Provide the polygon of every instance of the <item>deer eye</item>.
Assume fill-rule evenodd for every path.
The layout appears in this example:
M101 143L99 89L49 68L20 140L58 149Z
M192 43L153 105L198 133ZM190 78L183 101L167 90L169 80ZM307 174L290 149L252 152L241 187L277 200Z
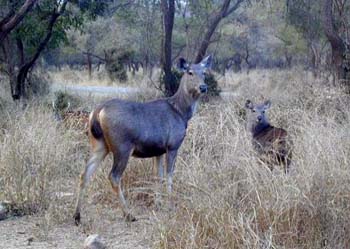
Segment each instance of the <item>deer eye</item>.
M253 108L252 111L252 112L256 112Z
M192 76L193 74L193 72L192 71L188 71L188 74Z
M265 111L262 111L263 114L265 114Z

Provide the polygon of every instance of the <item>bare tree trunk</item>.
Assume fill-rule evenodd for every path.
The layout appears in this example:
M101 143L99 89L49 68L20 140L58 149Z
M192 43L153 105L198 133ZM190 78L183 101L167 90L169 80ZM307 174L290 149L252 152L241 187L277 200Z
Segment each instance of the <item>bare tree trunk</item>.
M309 45L311 54L311 66L313 74L315 78L318 77L318 73L320 62L320 54L316 46L311 42Z
M177 88L176 80L171 70L172 66L172 35L174 22L175 8L175 0L161 0L161 5L163 16L164 39L163 43L162 60L162 65L164 73L165 94L168 96L172 96L176 92Z
M17 47L19 55L20 65L21 66L23 65L25 61L24 52L24 48L23 43L21 39L22 38L17 37L16 40Z
M287 48L285 47L284 53L286 62L286 66L287 68L291 68L292 64L293 55L292 57L291 53L290 55Z
M250 52L249 54L249 49L248 40L245 45L245 53L246 51L244 59L247 65L247 74L249 74L251 66L250 61L249 63Z
M346 47L345 43L336 31L334 26L333 7L333 0L323 0L323 12L322 23L325 34L327 38L331 45L332 51L332 60L338 79L339 80L343 81L345 85L348 89L346 90L349 91L350 89L350 83L346 82L347 74L348 73L346 69L348 65L344 65L346 62Z
M224 1L219 11L213 15L209 22L208 27L199 48L195 59L195 63L199 63L204 57L208 48L212 36L221 20L229 15L235 11L240 5L244 0L236 0L236 2L230 9L231 0L224 0Z
M7 66L6 71L8 75L9 79L10 87L11 91L11 95L13 95L15 91L16 81L16 73L15 66L14 57L10 55L10 51L13 51L14 49L13 44L9 41L8 37L6 37L2 45L3 52L5 61Z
M47 28L47 32L45 37L41 42L32 58L26 63L25 63L20 67L16 82L15 90L11 97L15 100L18 100L25 96L25 81L27 77L29 71L32 69L40 55L47 45L51 38L54 25L56 22L58 18L65 10L68 0L65 0L62 4L59 11L55 9L51 15L51 16L48 27Z
M92 67L91 54L89 52L85 55L87 56L87 60L88 74L89 80L93 79L92 78Z

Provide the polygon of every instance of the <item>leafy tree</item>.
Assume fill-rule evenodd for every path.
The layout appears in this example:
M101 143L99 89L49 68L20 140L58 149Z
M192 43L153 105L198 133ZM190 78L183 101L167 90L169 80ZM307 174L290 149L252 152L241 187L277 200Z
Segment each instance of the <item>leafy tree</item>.
M34 5L32 11L23 18L22 22L13 29L11 33L7 35L1 45L2 49L2 53L0 56L6 65L6 73L9 75L12 97L15 101L26 97L26 81L28 74L33 68L40 55L47 49L52 49L67 41L67 31L70 29L77 29L81 28L83 23L86 18L94 17L99 13L100 9L103 4L96 7L95 1L78 1L78 2L66 0L56 1L43 0ZM15 11L16 5L11 5L11 1L6 1L6 5L10 11ZM17 5L25 3L24 1L16 1Z
M332 64L339 79L346 82L349 66L346 57L349 49L348 45L349 41L350 21L349 15L350 5L349 1L345 0L324 0L320 1L310 0L287 0L287 15L288 21L298 29L298 31L302 33L307 42L311 56L310 56L313 68L317 68L320 61L320 51L324 40L328 41L331 47L332 59ZM350 85L350 83L346 83L346 85Z
M306 42L309 50L308 54L310 54L310 63L312 68L316 74L321 62L321 53L323 46L325 38L323 32L321 22L321 5L319 1L309 0L288 0L286 8L287 8L287 23L294 26L297 30L302 35Z
M234 1L228 0L224 0L218 10L214 10L211 14L209 18L208 24L202 41L201 42L195 59L195 63L199 63L204 57L210 43L211 38L222 19L228 16L237 10L240 6L245 0L238 0Z
M283 25L279 30L276 36L282 42L282 46L278 48L277 49L277 54L282 54L285 58L287 67L291 67L292 65L292 61L293 57L295 57L300 54L304 54L307 50L306 43L302 36L297 32L293 26L287 25Z

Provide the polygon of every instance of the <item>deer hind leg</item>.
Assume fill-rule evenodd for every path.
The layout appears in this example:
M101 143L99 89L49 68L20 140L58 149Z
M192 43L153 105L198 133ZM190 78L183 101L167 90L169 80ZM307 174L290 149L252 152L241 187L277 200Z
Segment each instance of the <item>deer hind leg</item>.
M167 171L167 190L170 200L169 205L169 207L172 211L174 208L174 204L172 196L172 195L173 175L175 167L175 162L177 154L177 150L169 150L166 155Z
M96 139L93 147L93 151L92 155L87 164L83 172L80 177L80 181L76 203L76 207L74 216L75 222L76 225L80 224L80 215L81 205L85 188L99 165L103 160L107 154L108 152L103 141L96 141Z
M155 158L155 164L157 167L158 174L159 180L159 184L160 186L157 192L156 191L155 200L155 205L157 209L159 209L161 205L161 192L164 181L164 173L163 160L163 156L159 156Z
M291 156L292 158L292 153L289 151L288 151L285 156L285 160L284 165L285 173L288 174L290 170L291 158L292 160Z
M136 218L130 213L127 202L124 196L121 184L121 178L124 171L127 165L131 150L129 150L122 153L114 153L114 160L112 169L109 175L109 179L111 183L113 191L119 196L119 200L121 204L122 208L123 216L124 216L126 221L131 222L136 221Z

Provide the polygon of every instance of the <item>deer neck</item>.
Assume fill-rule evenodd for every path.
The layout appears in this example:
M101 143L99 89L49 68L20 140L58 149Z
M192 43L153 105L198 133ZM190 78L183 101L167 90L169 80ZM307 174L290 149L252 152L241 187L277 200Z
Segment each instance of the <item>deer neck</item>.
M197 103L198 98L196 99L195 99L189 94L185 91L182 84L181 83L178 90L172 97L168 98L168 101L173 108L180 114L183 120L187 123L192 117L195 111Z
M267 129L271 127L271 125L267 122L263 122L252 126L251 129L251 130L253 137L255 137L259 135L261 133Z

